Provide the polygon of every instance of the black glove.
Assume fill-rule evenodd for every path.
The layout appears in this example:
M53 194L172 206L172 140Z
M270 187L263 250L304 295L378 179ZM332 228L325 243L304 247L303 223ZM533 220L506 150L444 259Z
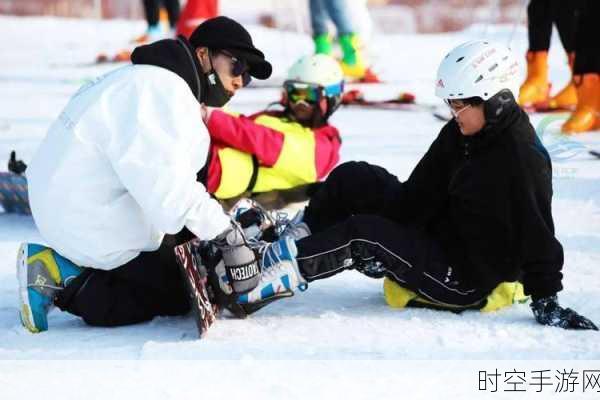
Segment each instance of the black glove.
M248 292L255 288L259 283L261 271L255 253L249 245L240 226L233 222L231 227L212 240L212 244L220 251L228 280L232 291L237 294L243 294Z
M593 322L574 311L568 308L564 308L560 306L556 295L533 300L530 305L537 322L543 325L559 327L566 329L589 330L599 330Z
M15 151L13 150L10 154L10 158L8 164L8 169L9 171L14 173L20 175L26 170L27 166L22 160L17 160Z

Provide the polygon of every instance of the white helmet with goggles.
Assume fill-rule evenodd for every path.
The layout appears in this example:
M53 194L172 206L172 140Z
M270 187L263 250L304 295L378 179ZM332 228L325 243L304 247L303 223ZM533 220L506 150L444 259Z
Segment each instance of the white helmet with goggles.
M284 83L284 88L286 95L287 101L292 103L303 101L320 106L322 115L326 120L335 110L340 104L344 86L343 72L337 61L331 57L323 54L315 54L302 57L292 65L288 72L287 80Z

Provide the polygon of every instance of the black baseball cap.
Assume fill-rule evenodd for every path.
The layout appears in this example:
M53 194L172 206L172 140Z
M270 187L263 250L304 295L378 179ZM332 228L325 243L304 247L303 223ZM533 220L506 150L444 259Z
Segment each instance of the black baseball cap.
M272 65L265 58L263 52L256 48L253 43L250 35L244 27L233 19L223 16L219 16L205 21L194 30L189 39L190 42L194 48L206 47L212 50L226 50L237 58L246 62L248 66L248 71L250 75L258 79L265 79L269 78L272 72Z

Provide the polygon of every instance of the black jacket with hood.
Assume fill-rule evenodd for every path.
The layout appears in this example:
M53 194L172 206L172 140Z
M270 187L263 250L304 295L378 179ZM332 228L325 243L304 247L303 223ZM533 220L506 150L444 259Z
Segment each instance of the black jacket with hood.
M552 169L549 155L541 143L525 112L514 103L496 123L487 125L482 131L470 137L462 135L454 119L447 123L406 182L386 188L386 214L401 223L408 223L423 227L441 242L446 255L461 279L470 284L490 291L502 281L522 280L526 293L538 298L554 294L561 290L563 250L555 236L551 210L552 188Z

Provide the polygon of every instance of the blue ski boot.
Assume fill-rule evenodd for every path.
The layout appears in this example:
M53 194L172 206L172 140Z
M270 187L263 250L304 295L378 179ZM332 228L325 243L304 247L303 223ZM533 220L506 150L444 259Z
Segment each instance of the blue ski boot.
M43 332L48 329L47 315L53 305L57 293L67 286L69 282L80 274L82 269L60 255L50 248L37 244L23 243L20 247L17 259L17 276L19 283L20 306L19 311L23 326L33 333Z
M307 283L300 273L296 260L297 250L295 243L290 237L286 237L275 242L266 244L259 252L261 256L261 266L262 268L260 281L256 288L249 292L238 297L238 303L245 311L248 314L255 312L273 301L283 298L293 296L295 288L303 291L307 289Z

